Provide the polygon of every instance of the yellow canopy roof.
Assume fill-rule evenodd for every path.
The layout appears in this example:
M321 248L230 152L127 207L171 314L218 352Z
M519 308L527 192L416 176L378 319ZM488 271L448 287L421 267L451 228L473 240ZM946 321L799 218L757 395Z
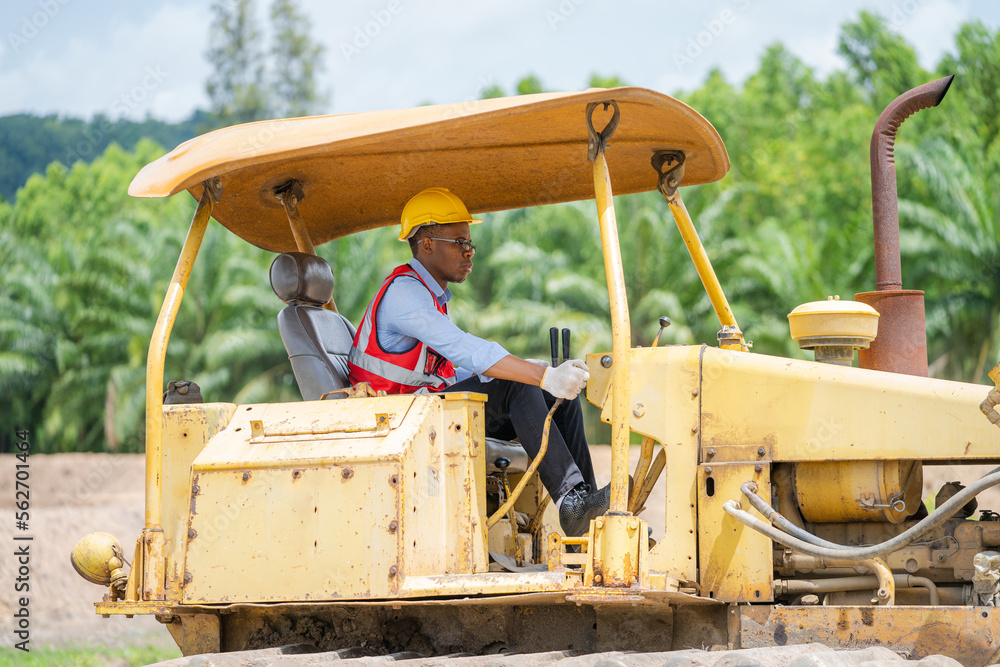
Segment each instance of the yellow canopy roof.
M730 167L722 139L708 121L688 106L668 96L645 89L629 87L571 93L547 93L396 110L257 122L221 129L187 141L141 170L128 189L133 197L166 197L185 189L200 198L203 180L219 176L223 190L221 201L213 206L213 217L244 240L274 253L296 249L283 207L274 195L274 188L296 178L305 192L298 207L315 246L358 231L397 224L407 199L427 187L444 186L461 197L472 213L478 213L594 198L593 173L587 158L588 137L585 110L589 102L615 100L621 109L620 123L605 151L615 195L647 191L657 187L657 175L649 162L655 150L678 149L686 154L684 185L720 180ZM599 107L593 117L599 131L612 114Z

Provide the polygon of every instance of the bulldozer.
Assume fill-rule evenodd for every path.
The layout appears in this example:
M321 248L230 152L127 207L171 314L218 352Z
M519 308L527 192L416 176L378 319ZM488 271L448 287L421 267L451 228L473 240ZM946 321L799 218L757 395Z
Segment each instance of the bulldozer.
M130 561L118 540L102 532L83 537L72 555L77 572L108 589L95 611L103 615L155 615L186 655L249 651L305 642L319 650L433 656L555 651L670 651L688 648L732 650L817 644L847 650L879 646L913 659L942 653L966 665L990 665L1000 657L1000 517L990 511L974 516L973 498L1000 481L1000 472L943 489L932 512L920 501L923 465L1000 462L1000 389L928 377L923 292L902 288L893 142L905 117L941 102L952 80L950 76L903 93L880 116L871 143L876 276L873 292L803 304L789 313L790 336L816 360L754 354L731 308L681 196L683 187L719 181L731 166L724 143L711 123L684 103L655 91L632 87L529 95L398 110L258 122L226 128L192 139L139 171L128 191L135 197L167 197L187 190L198 203L152 335L147 362L145 429L145 522ZM345 363L355 328L335 307L332 272L314 248L333 239L397 223L404 204L416 191L446 183L476 214L593 199L606 269L612 349L588 355L587 397L611 428L611 507L581 536L565 536L535 471L546 447L531 459L518 444L485 438L483 395L471 393L383 395L347 381ZM244 405L203 398L184 381L164 385L165 350L210 218L249 243L277 254L269 278L285 306L277 321L303 401ZM720 323L718 340L703 345L633 345L613 196L657 190L665 198ZM654 542L641 511L651 502L664 503L663 539ZM628 465L632 439L641 443L637 465ZM662 500L649 494L661 477L667 485Z

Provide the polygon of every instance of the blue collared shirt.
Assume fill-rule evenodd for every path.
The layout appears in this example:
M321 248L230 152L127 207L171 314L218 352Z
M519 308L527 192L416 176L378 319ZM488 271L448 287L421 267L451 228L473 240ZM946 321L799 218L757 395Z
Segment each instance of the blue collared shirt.
M376 314L378 342L385 351L396 353L411 349L419 340L455 364L458 382L475 373L484 381L490 380L481 374L509 354L502 346L462 331L448 317L437 310L434 301L444 306L452 297L452 290L441 287L417 259L413 258L408 263L424 281L431 292L415 279L406 275L397 278L383 295Z

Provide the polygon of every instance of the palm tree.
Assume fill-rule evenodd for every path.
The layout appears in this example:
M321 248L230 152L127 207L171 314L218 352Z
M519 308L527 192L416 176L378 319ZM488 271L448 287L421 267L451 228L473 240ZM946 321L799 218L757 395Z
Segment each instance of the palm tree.
M984 373L1000 358L1000 197L996 160L960 152L942 138L932 138L915 146L906 144L897 146L898 161L914 174L899 204L901 227L908 232L900 239L904 252L918 261L914 262L916 279L908 282L927 291L927 316L929 347L932 369L940 375L975 382L989 382Z
M52 287L57 278L37 248L19 243L15 234L4 230L0 235L0 414L4 415L4 428L0 436L0 451L8 451L13 441L15 430L30 429L34 445L41 449L45 443L37 429L41 425L48 382L55 376L55 334L60 316L52 304ZM6 220L10 212L3 212L2 218Z

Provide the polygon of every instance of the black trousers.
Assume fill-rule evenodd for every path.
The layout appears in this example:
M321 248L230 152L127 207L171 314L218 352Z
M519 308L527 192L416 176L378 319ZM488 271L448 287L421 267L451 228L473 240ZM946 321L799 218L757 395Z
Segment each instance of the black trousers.
M488 398L485 406L486 436L508 440L516 436L529 456L533 458L539 451L545 417L556 399L536 386L507 380L495 379L484 383L475 375L445 390L451 392L473 392L485 394ZM597 488L584 426L580 398L565 402L554 413L547 451L538 469L539 476L554 502L582 482L589 484L592 490Z

